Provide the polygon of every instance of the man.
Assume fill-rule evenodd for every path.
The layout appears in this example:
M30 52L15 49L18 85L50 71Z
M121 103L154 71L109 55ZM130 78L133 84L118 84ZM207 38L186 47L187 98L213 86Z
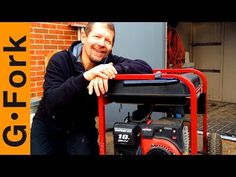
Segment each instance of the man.
M97 142L98 138L98 132L95 126L95 118L98 112L97 107L97 96L104 94L108 91L108 80L115 78L116 73L152 73L152 68L146 62L137 59L133 60L117 56L112 54L112 50L115 39L115 28L112 23L102 22L88 23L84 31L81 35L81 41L74 42L68 51L64 50L53 55L48 64L45 76L45 81L43 86L44 90L43 98L40 102L38 109L33 119L31 131L31 154L82 154L99 155L99 147Z

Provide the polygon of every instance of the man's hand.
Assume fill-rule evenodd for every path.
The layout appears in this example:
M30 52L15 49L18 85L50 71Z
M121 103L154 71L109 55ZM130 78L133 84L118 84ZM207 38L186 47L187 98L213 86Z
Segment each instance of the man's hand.
M114 68L113 63L108 63L110 64L101 64L87 71L83 74L86 80L90 81L94 79L95 77L99 77L105 79L110 79L115 78L115 76L117 73L116 69Z
M101 95L99 94L106 94L104 93L108 91L108 79L106 79L99 77L95 77L95 78L91 80L87 88L88 88L88 91L91 96L93 92L93 89L98 97L99 96Z

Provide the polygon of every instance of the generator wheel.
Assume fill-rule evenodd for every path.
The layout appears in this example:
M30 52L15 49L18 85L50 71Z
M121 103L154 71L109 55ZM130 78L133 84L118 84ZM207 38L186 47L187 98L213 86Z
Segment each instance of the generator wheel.
M217 133L209 133L208 138L208 155L221 155L222 153L222 141L221 136Z

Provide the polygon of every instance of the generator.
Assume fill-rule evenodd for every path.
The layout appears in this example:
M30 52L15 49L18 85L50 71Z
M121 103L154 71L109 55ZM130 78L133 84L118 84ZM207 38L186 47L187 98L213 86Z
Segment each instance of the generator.
M206 154L213 155L222 153L222 141L220 135L216 133L207 133L207 79L203 73L193 68L186 68L184 69L161 69L153 70L153 74L117 74L107 93L98 97L99 136L100 154L102 155L106 154L105 126L105 105L111 102L137 104L137 109L132 114L128 113L123 122L115 122L113 129L114 151L115 155L189 155ZM203 119L202 123L203 131L202 139L203 145L201 151L198 146L198 118ZM163 112L167 115L154 120L152 117L152 112Z

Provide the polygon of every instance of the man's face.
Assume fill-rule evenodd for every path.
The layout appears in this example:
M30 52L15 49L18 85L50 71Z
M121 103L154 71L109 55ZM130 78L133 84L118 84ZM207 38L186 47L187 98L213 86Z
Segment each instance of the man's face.
M113 45L114 32L106 27L106 24L102 23L95 23L91 31L88 35L87 37L84 33L84 35L82 35L83 43L84 44L83 49L90 62L97 63L101 61L108 56L109 53L111 52Z

